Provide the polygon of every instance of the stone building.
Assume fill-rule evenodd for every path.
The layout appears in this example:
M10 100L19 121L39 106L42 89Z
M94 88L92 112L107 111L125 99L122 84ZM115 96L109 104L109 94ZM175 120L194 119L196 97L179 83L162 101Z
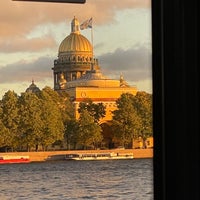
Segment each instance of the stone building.
M93 47L89 40L80 33L78 20L74 17L71 23L71 32L61 43L59 47L58 54L58 58L54 62L54 67L52 68L54 76L54 90L59 91L66 91L74 102L76 118L80 117L79 116L78 111L79 103L85 99L91 99L95 103L103 103L106 107L106 116L101 121L101 123L105 123L112 119L112 111L116 109L116 100L120 97L122 93L130 93L135 95L137 91L137 87L128 85L121 74L118 79L111 79L102 74L98 63L98 59L93 57Z

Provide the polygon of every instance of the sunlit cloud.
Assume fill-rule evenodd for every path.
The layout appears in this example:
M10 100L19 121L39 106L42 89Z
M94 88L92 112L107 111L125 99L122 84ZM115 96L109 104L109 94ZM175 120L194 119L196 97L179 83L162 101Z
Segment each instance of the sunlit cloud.
M89 17L87 16L94 16L97 25L101 24L110 23L114 20L115 12L118 10L129 9L133 8L150 7L150 0L125 0L121 1L107 0L87 0L86 4L61 4L26 2L15 2L7 0L1 0L0 15L0 22L1 26L0 33L1 37L8 37L18 35L23 35L28 33L32 29L39 24L50 23L57 23L67 19L71 21L72 16L77 16L81 21ZM104 12L98 12L102 10Z
M22 52L37 52L46 49L52 48L56 46L56 41L50 36L46 36L44 37L27 39L23 37L19 38L21 37L12 38L12 40L5 41L2 39L0 39L0 53L5 53Z

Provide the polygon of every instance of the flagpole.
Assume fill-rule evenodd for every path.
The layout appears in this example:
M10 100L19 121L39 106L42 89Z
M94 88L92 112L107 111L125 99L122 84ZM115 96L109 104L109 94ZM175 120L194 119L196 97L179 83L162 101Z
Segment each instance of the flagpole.
M85 21L80 25L80 29L83 30L84 29L91 28L91 37L92 51L92 55L91 66L91 70L94 70L94 51L93 36L93 18L91 17L90 19Z
M94 65L93 67L94 63L94 51L93 38L93 25L92 23L91 31L91 35L92 49L92 69L90 70L94 70Z

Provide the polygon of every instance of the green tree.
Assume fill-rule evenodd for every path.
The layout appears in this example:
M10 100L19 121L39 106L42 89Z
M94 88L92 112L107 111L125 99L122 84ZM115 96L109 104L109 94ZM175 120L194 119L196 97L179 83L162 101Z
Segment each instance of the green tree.
M102 129L102 131L103 139L101 148L114 148L114 143L113 138L114 140L114 135L112 129L112 125L110 121L108 121L104 123L100 123L102 124L100 125Z
M60 110L64 127L64 138L63 142L67 145L67 149L71 149L71 148L75 149L76 148L77 138L77 126L78 128L77 122L75 118L75 110L74 106L70 100L69 95L64 91L62 91L58 93L59 97L58 106Z
M79 124L77 120L73 119L66 121L65 124L65 135L64 135L67 146L67 149L71 149L72 146L72 149L76 149L77 142L78 140L79 128Z
M133 138L137 138L139 133L138 131L140 126L141 126L141 121L138 115L136 110L133 105L133 100L134 96L133 95L128 93L125 93L121 95L121 97L116 101L117 107L117 109L113 111L112 128L114 136L121 144L121 145L126 146L130 143L131 143Z
M97 148L98 144L102 141L103 138L101 133L102 129L101 129L100 125L99 125L94 122L94 118L91 116L87 110L83 110L80 115L79 122L79 131L78 142L81 146L82 144L84 148L85 149L90 146L94 147L92 148Z
M49 86L45 86L41 91L41 92L37 94L39 97L40 98L42 98L42 92L45 92L48 96L49 100L50 98L52 102L53 101L55 104L59 105L60 99L60 98L59 94L50 87Z
M62 91L63 92L59 93L60 98L59 103L59 107L61 111L63 120L66 121L68 121L75 118L75 109L73 104L70 99L68 94L67 93Z
M20 146L23 148L24 144L29 152L31 148L35 146L37 150L37 148L39 141L40 135L42 134L42 130L43 122L41 118L41 110L42 106L43 106L41 101L37 96L36 94L32 93L24 93L20 96L19 101L19 114L20 118L19 129L20 135L19 139L21 142Z
M2 122L2 126L4 126L7 131L5 132L9 135L5 136L7 137L7 144L8 144L13 148L15 148L17 145L18 127L19 120L18 113L18 98L17 94L13 91L10 91L10 90L6 92L2 98L1 103L0 101L1 106L1 110L0 117Z
M44 150L50 145L60 140L61 142L64 138L64 126L61 112L60 108L58 104L59 100L59 95L54 91L53 90L46 87L41 92L42 107L41 108L42 113L41 118L43 122L42 131L42 132L39 138L40 143L43 147L43 151ZM56 102L55 100L56 98Z
M102 104L104 103L93 103L91 99L86 99L82 102L80 102L78 112L81 113L85 110L87 110L92 117L94 117L95 124L96 123L98 123L101 118L105 117L106 111L105 112L106 107Z
M140 133L140 137L142 137L143 141L143 146L145 145L145 141L148 137L153 136L152 118L153 117L152 110L152 95L142 91L138 92L137 92L136 96L133 99L133 104L137 111L138 115L139 116L141 120Z
M11 139L9 139L13 137L12 136L8 128L5 127L1 119L0 120L0 147L7 147L12 146Z

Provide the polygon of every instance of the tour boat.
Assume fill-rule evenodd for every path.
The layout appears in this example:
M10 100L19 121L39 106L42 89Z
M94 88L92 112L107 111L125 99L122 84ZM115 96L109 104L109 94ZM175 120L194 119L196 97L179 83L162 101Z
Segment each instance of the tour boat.
M0 164L4 164L17 163L29 163L30 161L29 156L19 156L7 155L5 156L0 156Z
M66 154L65 157L66 160L104 160L121 159L133 159L134 157L132 153L125 153L127 154L123 153L124 154L115 153L111 152L113 153L84 153L70 154Z

